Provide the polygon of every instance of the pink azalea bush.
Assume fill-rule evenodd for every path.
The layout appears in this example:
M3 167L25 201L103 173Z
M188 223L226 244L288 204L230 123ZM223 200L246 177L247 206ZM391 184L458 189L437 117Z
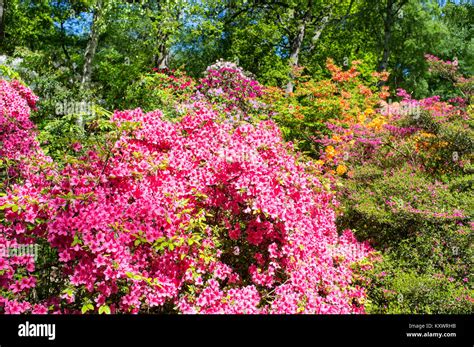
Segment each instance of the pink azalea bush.
M433 55L429 54L425 54L425 58L428 66L428 70L432 75L436 76L440 76L441 78L450 82L460 91L464 99L468 99L473 97L474 91L474 77L470 76L467 77L462 75L459 70L459 63L456 57L453 61L449 60L443 60ZM453 102L454 101L459 98L454 98Z
M145 113L139 109L114 113L111 122L116 128L107 148L91 150L76 145L79 157L62 166L51 163L30 136L22 136L13 143L21 148L36 148L32 153L25 152L24 165L30 167L31 174L3 188L4 194L0 196L0 246L11 248L18 244L40 244L41 267L31 255L0 257L0 310L6 313L63 313L96 312L103 313L173 312L190 313L364 313L365 292L358 271L370 267L371 248L366 244L357 242L349 229L339 235L335 227L334 196L326 190L312 172L313 165L294 153L292 145L283 143L280 131L272 121L234 124L220 121L218 113L207 104L195 102L182 119L172 122L165 120L160 111ZM27 120L35 98L14 83L1 82L0 102L3 106L0 130L1 138L14 138L14 122L24 122L32 129Z
M207 68L202 78L195 80L187 75L183 70L153 69L152 73L146 74L129 88L124 103L124 107L139 107L143 110L149 111L160 109L166 118L177 118L185 113L187 108L192 106L195 102L206 103L208 107L220 113L221 118L231 122L250 121L268 116L263 112L267 107L261 98L264 94L264 87L257 82L251 75L236 64L220 60Z
M33 246L34 239L24 234L23 229L26 225L32 226L36 215L40 214L39 210L32 206L28 214L24 216L24 223L13 223L6 227L6 220L19 212L19 203L29 203L35 200L45 202L39 194L40 188L45 185L44 177L50 173L51 160L44 156L37 141L33 123L29 119L30 110L35 108L37 97L27 88L15 80L11 82L0 80L0 243L0 303L5 313L20 313L29 310L33 313L41 313L47 309L44 305L30 302L20 299L36 285L36 278L33 274L35 270L35 258L32 253L22 251ZM4 190L15 192L11 199L5 197ZM20 201L21 196L27 201Z
M0 157L4 158L15 159L22 156L31 154L37 144L31 131L34 126L29 117L29 110L35 107L37 97L28 89L17 81L8 82L4 80L0 80L0 93L1 97L0 102L0 126L2 130L0 134L1 147L0 148Z
M261 85L238 65L233 63L220 60L207 68L202 79L197 87L197 92L194 97L195 100L205 101L213 105L213 108L222 112L226 115L226 118L235 122L241 120L249 121L258 115L260 110L264 109L267 106L260 100L264 93L264 87Z

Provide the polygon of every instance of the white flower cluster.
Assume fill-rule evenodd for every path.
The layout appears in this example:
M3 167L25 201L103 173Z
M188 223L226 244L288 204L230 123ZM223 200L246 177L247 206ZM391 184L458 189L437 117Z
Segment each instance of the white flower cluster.
M223 59L219 59L215 63L211 65L206 68L206 74L210 71L215 70L213 71L217 71L221 69L229 69L236 70L236 71L240 76L241 77L246 79L249 78L254 78L253 74L250 73L245 71L235 63L234 62L224 61Z
M30 82L38 77L38 72L26 68L22 65L23 59L18 57L16 58L12 58L5 55L0 55L0 66L8 67L7 71L9 70L20 74L22 78L27 78ZM8 72L0 71L0 77L5 79L10 80L11 77ZM30 88L34 90L36 84L29 82Z
M235 63L227 61L222 60L224 59L219 59L214 64L207 67L206 71L214 70L218 70L223 68L232 69L238 70L243 72L243 70Z
M13 69L16 70L20 69L21 68L20 66L23 61L23 59L21 58L16 58L12 59L5 55L0 55L0 65L3 65L8 66Z

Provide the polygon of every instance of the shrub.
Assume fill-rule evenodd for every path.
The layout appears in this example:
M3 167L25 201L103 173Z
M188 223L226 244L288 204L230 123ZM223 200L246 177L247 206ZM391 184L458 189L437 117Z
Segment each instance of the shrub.
M387 258L382 267L376 267L373 272L373 279L371 291L371 300L367 307L368 313L385 314L466 314L472 313L474 306L474 302L472 295L466 287L454 281L454 279L441 273L429 274L422 274L408 269L404 273L396 264L397 260L392 257L389 261Z
M234 63L227 62L220 60L207 68L198 86L199 93L197 96L198 101L203 99L212 104L214 108L224 114L226 118L230 118L233 122L242 121L249 121L262 115L261 111L266 105L259 100L264 94L263 87L248 73Z
M180 70L158 69L153 69L153 71L144 75L140 80L132 84L127 90L124 103L124 106L128 108L140 108L147 112L159 109L163 110L168 117L175 118L180 114L178 108L180 104L187 101L196 91L196 82Z
M183 118L175 122L165 120L161 111L144 113L140 110L116 112L111 119L115 130L110 133L106 148L93 150L76 146L78 156L63 166L52 165L40 169L16 184L5 187L5 195L0 198L0 245L6 248L35 243L41 246L40 263L35 263L31 254L0 259L0 306L5 313L148 312L223 313L363 313L365 294L359 272L371 267L368 244L357 242L348 229L340 237L335 228L334 196L325 190L311 171L312 164L294 153L291 145L284 144L277 126L269 120L255 124L220 122L218 114L203 103L195 103ZM24 107L9 117L27 118L30 109ZM26 163L38 167L34 158L27 158ZM16 99L21 100L20 92L10 88ZM8 132L8 124L4 123L1 133Z
M331 124L337 125L358 122L369 122L370 118L377 116L374 111L379 105L380 101L386 99L389 95L387 86L380 87L379 83L387 80L389 74L375 72L361 76L359 69L360 61L353 61L351 66L346 71L336 66L332 60L328 59L325 65L331 76L327 79L315 80L302 74L304 69L297 73L298 78L295 84L295 92L288 95L280 88L268 88L266 94L262 97L268 104L272 106L273 118L281 127L286 139L297 143L299 149L316 158L321 156L320 151L325 148L317 140L330 135L333 131L326 125ZM378 117L374 120L374 124L379 121Z

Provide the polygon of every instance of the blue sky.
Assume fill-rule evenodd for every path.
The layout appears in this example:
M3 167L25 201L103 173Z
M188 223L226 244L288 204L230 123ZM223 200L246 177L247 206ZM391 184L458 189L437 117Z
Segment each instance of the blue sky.
M65 29L67 34L81 36L86 34L89 32L92 21L92 12L81 12L78 16L68 19L64 24ZM473 3L474 5L474 0L450 0L456 4L463 3ZM438 0L438 4L443 7L449 0ZM59 23L55 22L55 26L59 27Z
M69 19L65 21L64 26L66 33L70 35L76 35L81 36L86 34L89 32L92 21L92 13L88 12L82 12L77 16ZM59 27L59 23L55 22L55 26Z

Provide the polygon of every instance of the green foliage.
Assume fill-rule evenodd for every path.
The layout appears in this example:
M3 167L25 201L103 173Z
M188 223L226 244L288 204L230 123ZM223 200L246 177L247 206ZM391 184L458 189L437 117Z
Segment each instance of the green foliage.
M154 71L140 76L138 80L132 84L126 89L124 101L128 108L133 109L138 107L147 112L159 109L163 111L169 118L175 118L179 115L176 106L180 103L189 99L194 91L195 84L194 80L187 76L180 70L166 71L168 70Z
M69 114L59 118L53 119L47 122L38 135L38 138L45 153L55 159L59 163L66 163L88 148L102 148L107 146L107 139L113 136L115 128L110 121L111 113L97 105L92 106L92 113L85 115ZM82 126L78 125L78 120L80 116L82 121ZM74 147L80 142L81 147Z
M416 171L407 166L388 170L368 165L354 170L354 177L346 180L343 194L346 207L344 215L341 219L341 225L350 225L358 230L364 237L373 238L377 243L386 246L396 246L400 240L408 236L413 237L428 227L434 228L448 226L457 231L456 225L463 221L466 225L469 216L455 217L455 210L472 211L473 202L471 185L463 189L450 189L449 185L434 181L425 174ZM472 182L472 176L470 176L469 181L464 183ZM440 233L435 237L443 237ZM449 214L450 218L446 218Z
M410 270L406 271L401 270L394 259L388 260L386 259L381 266L376 267L373 271L372 276L371 290L367 305L369 313L382 314L469 314L473 312L474 308L474 304L472 301L473 290L469 290L441 274L435 277L431 274L418 273Z

